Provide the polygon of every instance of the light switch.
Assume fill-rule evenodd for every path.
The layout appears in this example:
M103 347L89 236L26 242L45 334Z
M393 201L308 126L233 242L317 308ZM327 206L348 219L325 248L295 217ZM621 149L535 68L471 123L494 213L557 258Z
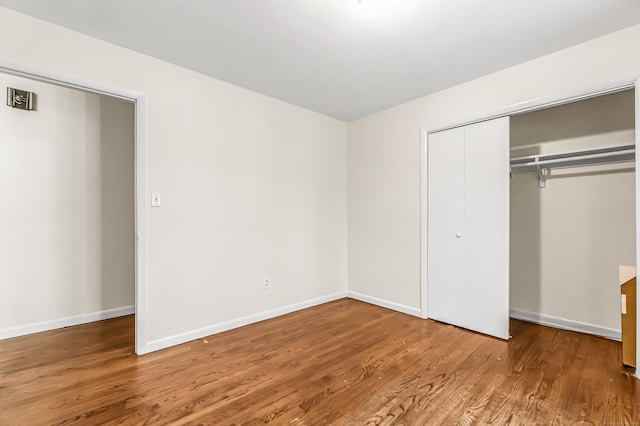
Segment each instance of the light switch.
M161 205L161 194L159 193L152 193L152 204L151 202L152 207L160 207Z

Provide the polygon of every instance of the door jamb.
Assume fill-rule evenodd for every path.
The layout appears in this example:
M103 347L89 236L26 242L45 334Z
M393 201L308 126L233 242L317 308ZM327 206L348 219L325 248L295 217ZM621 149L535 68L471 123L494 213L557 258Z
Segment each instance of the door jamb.
M635 149L636 153L635 162L635 187L636 209L636 269L640 264L640 243L639 245L640 236L640 173L638 173L640 162L637 153L640 146L640 77L635 83L635 127L634 131L635 135ZM636 326L636 366L635 375L637 377L640 366L640 328ZM636 297L636 324L638 324L638 300Z

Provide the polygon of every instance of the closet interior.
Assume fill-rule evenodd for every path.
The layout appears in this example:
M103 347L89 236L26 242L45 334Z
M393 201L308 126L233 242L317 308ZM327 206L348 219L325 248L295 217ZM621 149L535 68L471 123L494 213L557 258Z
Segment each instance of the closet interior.
M510 317L620 339L621 319L620 283L618 277L619 265L635 265L636 247L635 170L634 166L635 152L634 90L631 89L513 116L510 123Z

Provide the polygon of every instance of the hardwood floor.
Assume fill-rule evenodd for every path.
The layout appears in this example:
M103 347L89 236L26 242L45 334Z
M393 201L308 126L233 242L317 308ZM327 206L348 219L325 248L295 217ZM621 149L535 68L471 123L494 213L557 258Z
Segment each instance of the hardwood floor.
M435 322L423 320L349 299L344 299L139 357L134 355L133 316L0 341L0 425L236 425L411 425L498 424L611 425L640 424L640 382L622 370L620 343L586 335L515 321L510 322L512 338L509 343Z

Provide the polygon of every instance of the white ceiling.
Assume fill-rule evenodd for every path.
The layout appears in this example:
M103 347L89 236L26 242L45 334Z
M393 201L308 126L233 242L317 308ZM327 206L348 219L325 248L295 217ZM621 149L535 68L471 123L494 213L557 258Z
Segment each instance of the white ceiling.
M640 0L366 0L359 7L346 0L0 0L0 5L167 61L342 120L349 121L596 37L640 22Z

